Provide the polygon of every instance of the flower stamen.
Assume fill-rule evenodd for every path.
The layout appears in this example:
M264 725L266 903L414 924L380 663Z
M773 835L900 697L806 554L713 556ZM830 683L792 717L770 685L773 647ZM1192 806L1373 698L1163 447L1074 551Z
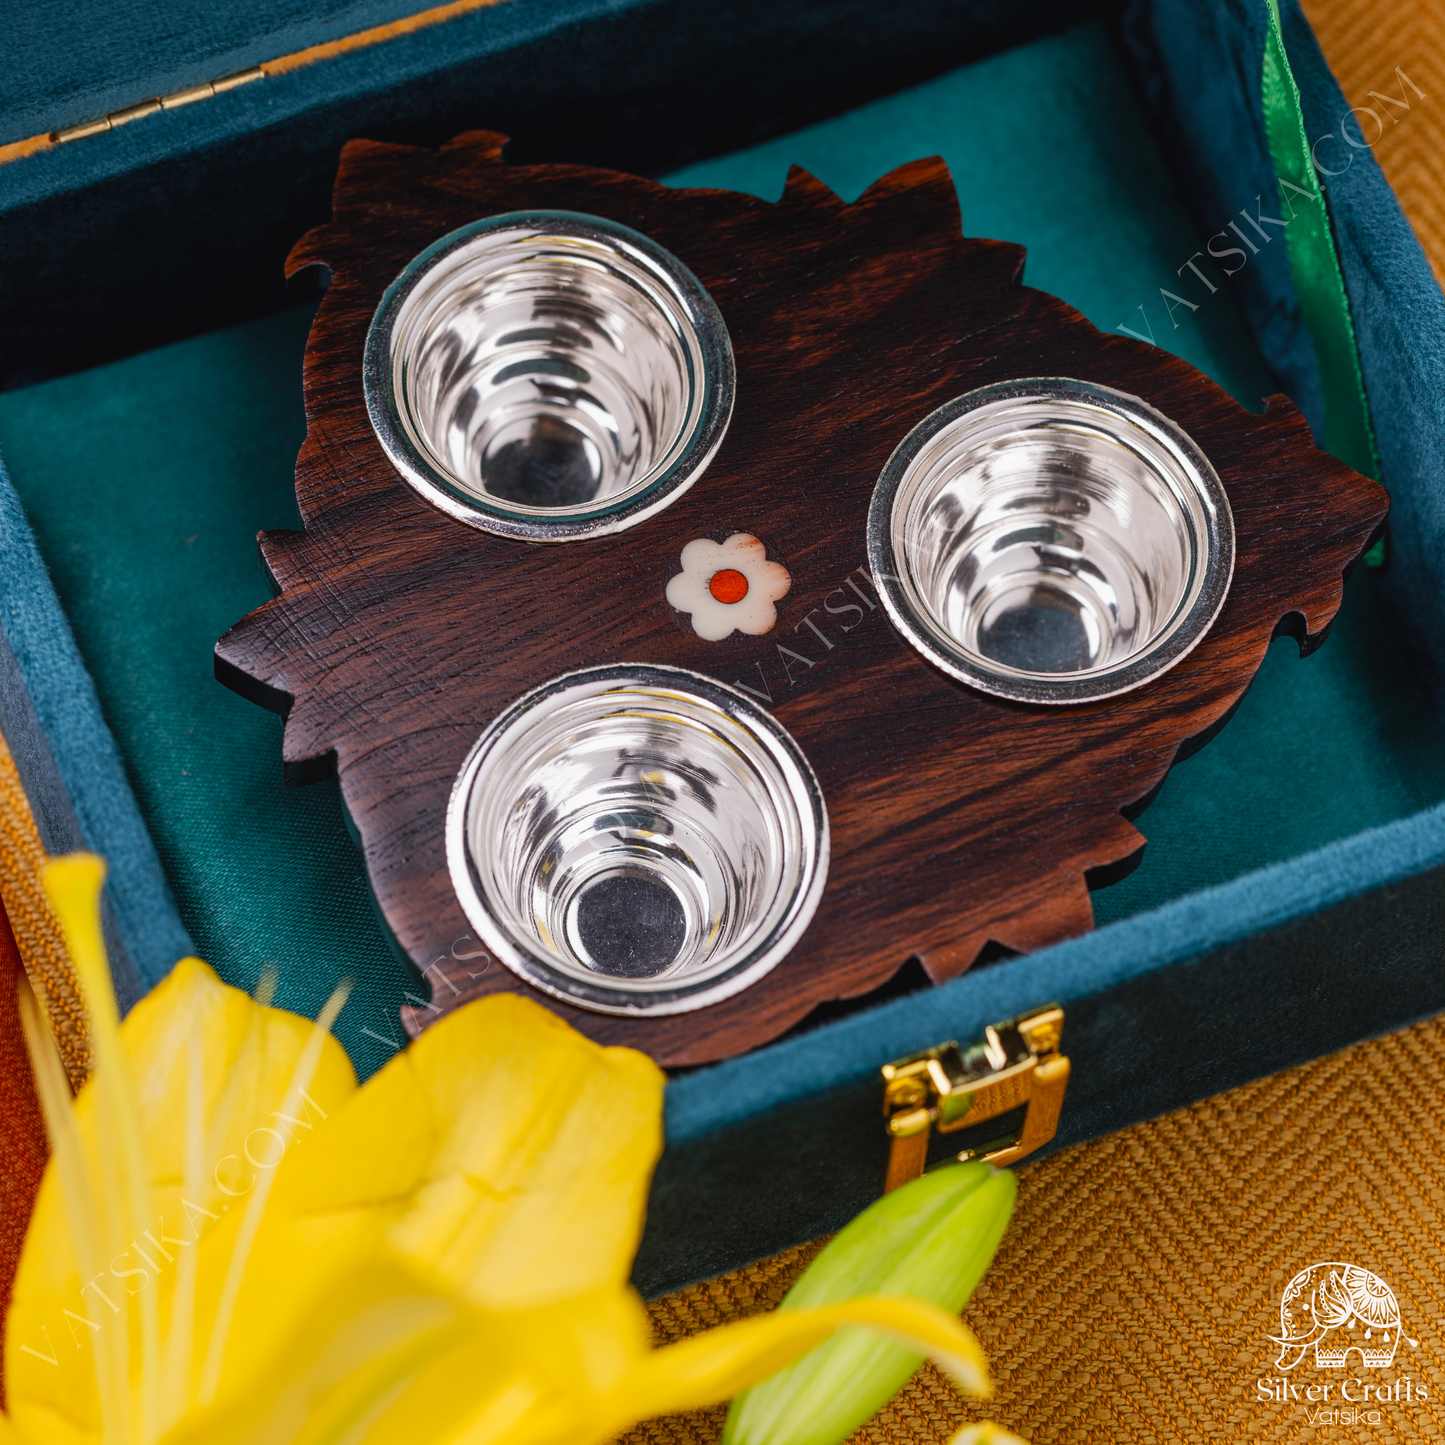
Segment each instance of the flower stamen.
M203 1407L212 1403L219 1387L225 1348L247 1262L264 1213L276 1171L270 1170L262 1174L251 1193L239 1228L219 1300L200 1380L199 1400ZM335 988L320 1012L297 1062L280 1112L289 1114L299 1109L302 1095L313 1079L324 1041L348 997L352 987L351 980L343 980Z

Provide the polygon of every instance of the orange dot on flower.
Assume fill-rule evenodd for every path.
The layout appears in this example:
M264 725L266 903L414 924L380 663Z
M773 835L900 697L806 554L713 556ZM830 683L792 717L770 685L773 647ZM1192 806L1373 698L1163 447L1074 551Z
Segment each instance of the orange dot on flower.
M749 588L747 578L740 572L731 568L719 570L709 580L709 590L712 596L721 603L731 604L739 602L747 595Z

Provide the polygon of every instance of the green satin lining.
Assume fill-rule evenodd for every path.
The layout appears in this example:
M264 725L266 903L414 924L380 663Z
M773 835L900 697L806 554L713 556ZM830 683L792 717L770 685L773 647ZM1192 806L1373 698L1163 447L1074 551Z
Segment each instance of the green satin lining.
M1316 177L1298 91L1290 69L1283 42L1277 0L1269 0L1270 24L1264 55L1262 86L1263 109L1269 146L1277 175L1287 249L1296 297L1317 355L1325 410L1324 449L1371 478L1379 478L1380 466L1371 424L1353 324L1325 201Z

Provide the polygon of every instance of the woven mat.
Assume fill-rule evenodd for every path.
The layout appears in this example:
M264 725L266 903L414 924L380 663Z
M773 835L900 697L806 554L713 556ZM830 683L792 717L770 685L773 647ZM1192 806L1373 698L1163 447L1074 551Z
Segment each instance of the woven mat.
M1370 109L1384 118L1378 122L1362 112L1357 118L1366 141L1380 135L1373 151L1429 256L1437 277L1445 283L1445 7L1437 0L1302 0L1304 9L1350 104ZM1409 110L1370 98L1370 91L1409 102ZM1424 95L1422 100L1396 76L1397 66Z
M56 1035L62 1060L73 1087L78 1088L89 1073L89 1050L86 1020L75 975L56 919L45 895L40 873L47 857L13 759L4 740L0 737L0 910L4 911L26 973Z
M1033 1442L1159 1442L1343 1440L1414 1443L1445 1436L1445 1028L1442 1017L1020 1169L1019 1205L1003 1247L965 1315L990 1354L999 1394L986 1410L963 1402L930 1365L854 1440L878 1445L941 1445L966 1421L991 1417ZM1436 0L1304 0L1305 9L1350 102L1383 111L1389 122L1374 150L1440 277L1445 278L1445 7ZM1281 1291L1300 1269L1331 1260L1356 1263L1387 1281L1399 1301L1405 1332L1392 1369L1317 1370L1311 1357L1285 1377L1275 1367ZM659 1344L773 1306L820 1246L810 1245L659 1301L649 1308ZM628 1445L709 1445L719 1437L725 1408L649 1422L626 1436ZM1341 1381L1388 1382L1408 1375L1431 1399L1362 1402L1363 1384L1351 1384L1343 1415L1310 1417L1315 1410L1339 1410ZM1406 111L1370 100L1369 91L1401 95L1397 66L1426 94ZM1305 1398L1266 1402L1255 1382L1286 1378Z

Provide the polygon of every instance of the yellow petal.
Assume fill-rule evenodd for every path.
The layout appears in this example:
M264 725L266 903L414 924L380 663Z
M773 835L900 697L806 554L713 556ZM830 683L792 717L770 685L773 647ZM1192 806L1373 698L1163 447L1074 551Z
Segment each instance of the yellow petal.
M147 1227L152 1203L138 1113L119 1032L119 1019L102 938L100 896L106 873L105 861L92 854L81 853L47 863L42 879L77 972L89 1024L93 1074L86 1090L96 1115L91 1139L82 1141L80 1170L59 1176L86 1189L95 1226L82 1232L86 1252L76 1258L78 1291L97 1279L106 1262L119 1258L127 1241ZM124 1439L134 1425L144 1433L154 1425L159 1361L159 1326L155 1291L150 1291L133 1303L122 1295L125 1310L110 1306L119 1319L115 1328L92 1340L101 1421L105 1430ZM73 1230L80 1222L83 1210L72 1203L66 1211Z
M336 1227L358 1211L382 1211L393 1247L483 1308L525 1309L625 1283L639 1241L651 1172L660 1151L663 1074L639 1052L594 1045L545 1009L518 996L503 994L477 1001L439 1021L375 1075L278 1182L278 1206Z
M164 1438L164 1445L318 1445L362 1438L373 1416L386 1408L408 1379L472 1327L467 1307L438 1293L385 1251L366 1262L368 1267L331 1276L323 1290L303 1289L304 1308L279 1310L278 1327L260 1338L246 1339L243 1358L223 1373L220 1390L209 1406L194 1408ZM275 1271L267 1270L267 1285L276 1285ZM275 1264L258 1250L255 1260Z
M983 1422L965 1427L952 1438L948 1445L1028 1445L1022 1438L991 1422Z
M981 1348L957 1318L925 1302L894 1297L857 1299L824 1308L771 1314L731 1324L651 1353L641 1346L646 1313L633 1295L621 1310L622 1293L573 1300L568 1310L546 1309L478 1315L472 1331L421 1371L363 1439L371 1445L589 1445L603 1445L642 1419L719 1402L802 1357L844 1325L882 1330L943 1365L972 1394L990 1390ZM577 1336L591 1334L595 1344L619 1332L634 1336L613 1353L628 1362L621 1372L578 1353ZM609 1375L612 1383L597 1389L598 1377Z
M872 1295L812 1310L781 1311L732 1324L672 1345L647 1356L613 1394L618 1404L638 1418L700 1407L729 1398L801 1357L844 1325L862 1325L885 1333L932 1359L967 1393L986 1398L992 1393L985 1357L976 1339L958 1318L925 1301Z
M348 1280L406 1266L443 1299L458 1298L470 1311L466 1351L417 1363L413 1381L382 1379L377 1365L358 1365L357 1399L394 1382L400 1404L379 1416L370 1439L444 1438L447 1431L498 1428L518 1414L575 1417L576 1404L612 1387L648 1349L646 1313L625 1282L640 1231L650 1172L660 1148L662 1075L641 1054L593 1045L545 1010L514 996L482 1000L441 1021L323 1120L281 1166L238 1293L211 1417L256 1423L254 1400L300 1369L305 1350L276 1347L288 1322L277 1318L276 1300L323 1303L349 1287ZM341 1337L320 1312L316 1338ZM229 1221L207 1229L223 1245Z
M646 1310L626 1282L642 1225L649 1177L661 1146L662 1074L632 1050L600 1049L534 1003L505 994L479 1001L441 1020L358 1091L282 1168L233 1326L237 1337L263 1336L275 1291L290 1287L316 1294L326 1273L369 1268L392 1251L428 1275L440 1292L460 1294L476 1311L467 1336L423 1366L370 1427L369 1443L520 1438L585 1429L589 1411L648 1354ZM239 1360L225 1374L240 1377Z
M534 1438L571 1440L589 1435L598 1400L616 1387L648 1352L649 1324L641 1300L629 1289L606 1288L554 1305L525 1310L477 1313L470 1332L421 1370L366 1436L366 1445L451 1445L483 1445L494 1440L519 1445Z
M304 1137L303 1130L274 1118L313 1026L295 1015L260 1007L240 991L224 986L200 960L185 960L116 1027L99 932L97 893L102 870L94 862L63 860L50 873L62 886L55 903L77 961L97 1044L95 1073L74 1104L74 1121L106 1235L99 1272L82 1279L55 1160L46 1171L20 1263L6 1332L5 1376L11 1417L26 1435L45 1440L97 1440L101 1423L95 1361L119 1353L127 1377L138 1383L149 1304L168 1344L157 1352L152 1341L152 1399L134 1405L137 1426L146 1408L153 1423L177 1405L167 1393L168 1362L189 1382L198 1366L198 1351L189 1347L210 1322L203 1308L176 1359L175 1286L178 1275L195 1286L181 1298L215 1299L218 1264L196 1265L198 1231L219 1233L258 1173L246 1155L272 1163L281 1143ZM116 1173L116 1118L130 1120L143 1162L144 1218L101 1184ZM354 1073L338 1043L325 1040L309 1093L331 1111L355 1088ZM276 1311L283 1319L288 1299L281 1298Z

